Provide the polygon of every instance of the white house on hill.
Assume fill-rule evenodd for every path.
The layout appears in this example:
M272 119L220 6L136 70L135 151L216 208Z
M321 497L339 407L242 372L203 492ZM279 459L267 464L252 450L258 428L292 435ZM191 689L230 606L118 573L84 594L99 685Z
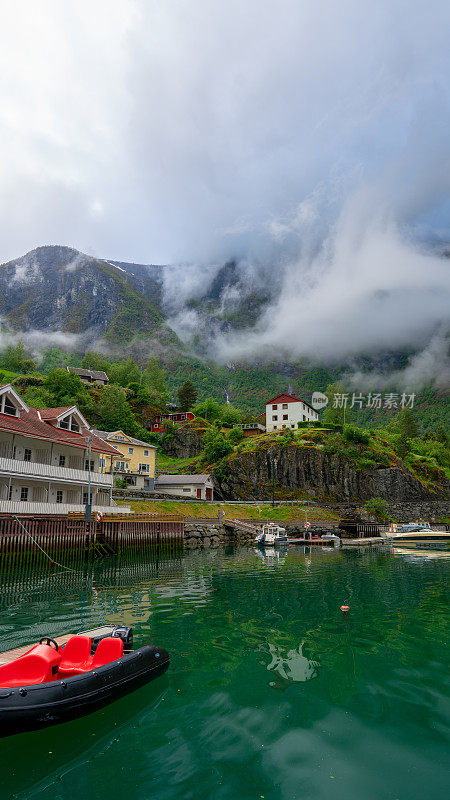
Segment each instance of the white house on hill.
M318 412L313 409L310 405L303 400L292 395L286 394L280 394L266 403L266 431L268 432L290 428L294 429L298 427L298 422L313 422L319 419Z

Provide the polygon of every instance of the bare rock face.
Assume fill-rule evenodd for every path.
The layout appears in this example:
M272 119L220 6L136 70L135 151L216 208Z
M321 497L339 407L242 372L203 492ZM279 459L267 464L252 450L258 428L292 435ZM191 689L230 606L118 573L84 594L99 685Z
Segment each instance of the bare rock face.
M216 499L268 500L272 495L272 483L274 470L277 491L296 492L311 490L313 498L340 502L365 500L380 496L388 501L412 501L448 499L450 491L449 480L432 492L410 473L401 463L394 467L370 469L357 469L354 465L335 456L330 456L315 448L299 448L295 446L272 446L266 450L237 454L226 462L225 468L218 469L214 475Z
M198 455L202 450L202 440L195 431L189 428L182 428L177 431L175 436L171 437L162 438L162 448L167 455L182 459L192 458Z
M161 310L162 282L159 273L149 269L144 277L126 271L116 264L89 256L71 248L58 246L43 246L36 249L19 258L2 265L0 271L0 313L9 326L15 330L26 331L31 330L56 331L83 336L89 333L90 337L105 336L115 342L122 342L129 339L137 332L144 331L150 333L164 327L165 316Z

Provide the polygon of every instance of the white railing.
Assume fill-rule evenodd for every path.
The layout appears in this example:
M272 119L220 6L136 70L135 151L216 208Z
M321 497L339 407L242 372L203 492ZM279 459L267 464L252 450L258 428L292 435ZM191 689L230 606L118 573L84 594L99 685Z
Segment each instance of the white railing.
M80 484L88 484L89 474L88 470L82 470L50 465L29 461L0 457L0 473L4 473L16 477L27 477L47 480L52 479L64 482ZM91 484L94 486L102 486L108 488L112 485L113 479L112 475L108 474L95 472L91 470Z
M42 514L47 515L55 514L60 515L65 515L69 512L85 513L85 505L79 504L74 504L16 501L0 500L0 513L38 515ZM117 513L118 507L114 504L109 506L92 505L92 512L99 512L103 514L110 514ZM131 513L130 507L125 506L120 506L120 513Z

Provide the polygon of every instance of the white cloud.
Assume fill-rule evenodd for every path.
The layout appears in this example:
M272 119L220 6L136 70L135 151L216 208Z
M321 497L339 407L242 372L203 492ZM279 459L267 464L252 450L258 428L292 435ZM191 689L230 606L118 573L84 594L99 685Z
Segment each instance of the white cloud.
M199 297L225 259L239 259L244 296L248 287L273 286L274 303L252 336L219 344L224 356L284 349L289 353L327 358L363 349L425 344L448 313L447 264L419 247L413 237L448 236L450 165L448 155L450 52L448 45L450 6L446 1L384 0L370 4L354 0L253 0L212 3L208 0L80 0L75 4L25 0L4 7L0 34L0 68L3 79L0 94L0 238L4 260L20 255L40 243L64 243L105 258L146 263L178 263L166 285L166 299L175 312L188 297ZM187 331L195 317L185 318Z

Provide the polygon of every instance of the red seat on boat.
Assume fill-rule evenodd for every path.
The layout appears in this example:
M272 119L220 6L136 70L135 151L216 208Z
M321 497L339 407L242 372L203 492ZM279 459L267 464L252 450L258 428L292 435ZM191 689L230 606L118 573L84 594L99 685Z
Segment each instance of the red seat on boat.
M91 640L88 636L75 635L69 639L62 652L62 657L59 666L58 673L60 678L67 677L83 673L90 668L91 656Z
M14 687L31 685L48 682L54 680L58 677L58 666L61 659L61 653L56 651L53 647L43 644L39 644L29 650L27 653L10 663L0 666L0 687Z
M97 668L118 659L122 657L124 644L121 638L107 637L100 641L98 645L92 660L91 669Z

